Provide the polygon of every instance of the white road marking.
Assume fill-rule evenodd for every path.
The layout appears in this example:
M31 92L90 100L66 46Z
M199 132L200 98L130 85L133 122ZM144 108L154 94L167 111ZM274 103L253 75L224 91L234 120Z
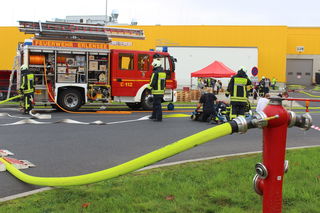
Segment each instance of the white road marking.
M140 121L147 120L149 116L146 116L136 119L120 121L110 122L106 122L108 123L99 120L91 122L83 122L75 120L69 119L64 119L56 121L50 122L43 122L37 121L33 119L29 118L21 120L16 122L4 124L0 124L0 126L11 126L15 125L32 124L37 124L35 125L44 124L51 124L64 123L69 124L88 125L107 125L124 123Z

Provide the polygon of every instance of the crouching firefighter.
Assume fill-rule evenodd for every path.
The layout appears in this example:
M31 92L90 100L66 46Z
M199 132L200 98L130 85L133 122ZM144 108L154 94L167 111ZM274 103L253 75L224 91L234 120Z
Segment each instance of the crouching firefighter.
M244 68L240 68L236 75L232 77L228 85L227 91L226 94L227 98L230 94L230 106L231 104L230 119L231 119L235 118L240 115L245 115L246 109L247 109L248 97L247 95L248 87L251 87L251 82L248 77L246 73Z
M22 102L23 110L24 114L29 114L29 112L33 109L34 101L34 90L35 92L34 83L34 74L32 74L29 70L27 65L22 65L20 69L21 73L21 79L20 92L23 96L23 100Z
M205 122L210 122L216 118L216 106L215 101L216 103L217 97L212 93L204 93L200 98L199 102L195 111L195 112L199 112L199 111L202 105L203 111L201 119L201 120Z
M158 53L153 56L153 60L152 64L153 68L153 73L150 80L149 87L153 96L153 110L152 115L148 118L156 121L162 121L162 110L161 103L163 99L165 91L166 83L166 74L165 72L161 66L161 57Z

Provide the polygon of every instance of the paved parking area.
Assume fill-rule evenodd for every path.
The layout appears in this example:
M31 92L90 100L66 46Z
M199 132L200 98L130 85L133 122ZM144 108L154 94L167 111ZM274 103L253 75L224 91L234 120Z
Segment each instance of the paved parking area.
M103 125L51 124L38 125L34 124L8 126L0 126L0 149L7 149L15 153L15 158L28 160L37 165L37 167L25 170L29 175L48 177L58 177L84 174L109 168L135 158L188 136L213 126L205 123L191 121L188 117L165 118L163 122L155 122L148 120L135 120L150 114L146 112L138 112L124 115L118 114L72 114L52 112L51 122L67 118L79 121L88 122L99 120L111 124ZM191 159L254 151L261 151L262 143L262 132L259 128L242 135L236 134L224 137L179 154L158 163L165 163ZM6 172L0 172L0 198L35 189L40 187L22 183ZM296 128L291 128L288 132L287 147L320 145L319 137L320 132L312 129L307 132L301 131ZM22 118L0 117L0 124L11 123L21 120ZM23 116L14 109L8 109L0 108L0 112L7 112L18 117ZM314 124L320 126L320 113L312 113Z

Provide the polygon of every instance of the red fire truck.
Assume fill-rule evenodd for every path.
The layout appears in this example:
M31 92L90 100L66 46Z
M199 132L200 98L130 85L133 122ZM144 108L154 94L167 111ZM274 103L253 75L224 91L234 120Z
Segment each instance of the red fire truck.
M28 64L29 70L35 74L35 103L58 105L69 111L76 111L84 104L88 102L98 101L105 102L124 102L132 109L152 109L152 95L147 87L152 73L152 66L151 66L153 55L157 53L163 56L162 61L162 66L167 73L167 83L164 97L164 101L175 102L175 91L177 84L175 77L175 59L166 52L122 50L117 50L109 49L106 40L109 42L110 37L140 38L144 35L138 30L86 25L50 22L43 23L33 22L20 22L20 30L29 33L34 33L35 37L31 39L27 39L24 43L19 44L18 51L20 60L20 64ZM17 76L17 84L19 87L20 74L18 69ZM54 100L47 94L51 93Z

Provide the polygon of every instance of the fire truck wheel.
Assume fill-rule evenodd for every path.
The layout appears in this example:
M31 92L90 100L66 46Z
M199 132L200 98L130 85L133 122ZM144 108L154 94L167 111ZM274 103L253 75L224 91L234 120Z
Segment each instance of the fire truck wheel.
M135 110L142 108L141 107L141 103L140 102L136 102L134 103L126 103L126 104L130 109Z
M153 108L153 97L150 90L145 90L142 95L141 102L142 108L145 110L152 110Z
M62 91L58 98L58 102L60 106L69 111L75 111L79 109L81 107L82 103L81 93L77 90L73 89L68 89Z

